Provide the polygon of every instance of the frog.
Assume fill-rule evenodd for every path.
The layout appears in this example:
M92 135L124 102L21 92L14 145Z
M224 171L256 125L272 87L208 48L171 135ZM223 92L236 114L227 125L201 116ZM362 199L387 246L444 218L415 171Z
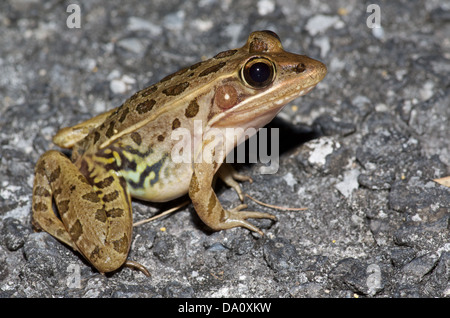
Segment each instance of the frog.
M71 158L56 149L46 151L36 162L32 199L32 224L35 229L47 232L82 255L101 274L115 271L124 266L134 267L149 275L149 271L145 266L128 259L133 229L132 198L154 202L167 202L188 194L196 213L206 226L215 231L241 227L263 235L262 231L247 219L277 219L273 214L246 210L247 205L243 204L243 193L239 182L252 181L250 177L240 174L225 161L227 150L237 146L239 138L229 138L225 142L220 138L204 138L212 130L223 132L231 128L261 128L271 121L290 101L311 91L326 76L327 68L323 63L309 57L285 51L277 34L270 30L252 32L243 47L220 52L211 58L182 69L135 93L120 106L73 126L60 129L53 138L53 143L61 148L71 149ZM236 190L242 204L232 209L225 209L220 202L213 186L217 177ZM173 150L179 141L172 135L183 128L200 147L200 151L188 143L177 152L190 154L190 161L173 160Z

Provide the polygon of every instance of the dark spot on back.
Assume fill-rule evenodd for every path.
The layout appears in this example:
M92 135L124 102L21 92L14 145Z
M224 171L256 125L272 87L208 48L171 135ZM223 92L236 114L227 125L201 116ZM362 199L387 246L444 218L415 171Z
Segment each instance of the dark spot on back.
M188 70L193 70L197 68L201 65L203 64L203 62L199 62L195 64L194 64L188 68L190 69Z
M159 135L157 138L159 142L160 140L160 142L164 141L165 137L163 135Z
M121 108L123 105L122 103L122 105L114 109L114 111L106 118L109 119L116 116L119 112ZM136 94L135 94L131 97L129 98L131 99L133 98L134 99ZM103 126L100 127L104 127L104 125L102 124Z
M113 120L109 125L108 129L105 134L108 138L112 137L114 134L114 129L115 123Z
M146 97L157 90L157 86L155 85L152 86L142 90L141 92L141 96L144 97Z
M212 73L214 73L216 72L226 65L226 62L221 62L208 68L202 71L199 75L199 77L202 77Z
M122 123L126 118L129 112L129 108L127 107L125 108L124 108L121 115L119 119L119 122Z
M96 144L100 138L100 134L97 130L96 132L95 130L94 135L93 143Z
M176 96L182 93L189 85L189 83L187 82L182 82L182 83L169 87L162 91L165 95L170 96Z
M138 145L141 145L142 141L142 138L140 134L136 132L132 132L130 136L133 141Z
M139 114L143 114L149 112L153 107L156 103L157 102L153 99L149 99L151 100L146 100L138 105L136 108L136 110Z
M218 59L231 56L235 54L237 51L237 49L232 49L234 50L230 50L222 52L221 52L214 56L215 59Z
M124 170L131 171L136 171L137 167L137 166L136 162L132 161L126 161L126 162L122 164Z
M199 106L196 99L193 99L188 106L185 111L185 115L187 118L191 118L196 116L199 110Z
M174 130L180 127L181 125L180 120L177 118L176 117L173 121L172 126L172 130Z

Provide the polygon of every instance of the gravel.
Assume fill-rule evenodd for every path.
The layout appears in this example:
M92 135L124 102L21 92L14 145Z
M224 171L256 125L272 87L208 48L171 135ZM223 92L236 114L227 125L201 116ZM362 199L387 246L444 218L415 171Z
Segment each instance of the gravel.
M60 1L7 0L0 3L0 235L0 297L403 297L450 297L450 189L432 180L450 175L450 93L449 86L450 64L450 7L441 1L381 2L381 30L366 27L367 5L360 2L288 1L141 1L89 1L81 5L81 29L71 29L66 26L67 4ZM200 221L191 204L176 213L135 228L129 258L150 268L151 278L127 267L106 275L98 274L81 256L46 233L35 233L31 226L31 199L34 164L47 149L56 149L50 138L59 128L75 124L121 103L134 92L183 67L227 49L243 45L250 31L265 29L276 31L286 49L320 59L328 66L328 76L312 92L288 105L268 127L280 129L280 165L276 174L260 174L263 163L238 165L239 172L253 176L253 184L243 183L243 190L256 199L282 207L308 207L305 211L272 210L246 199L250 209L273 213L279 221L253 220L265 233L264 238L240 228L214 233ZM145 219L174 205L133 201L134 220ZM218 183L216 188L223 206L231 208L240 203L234 191Z

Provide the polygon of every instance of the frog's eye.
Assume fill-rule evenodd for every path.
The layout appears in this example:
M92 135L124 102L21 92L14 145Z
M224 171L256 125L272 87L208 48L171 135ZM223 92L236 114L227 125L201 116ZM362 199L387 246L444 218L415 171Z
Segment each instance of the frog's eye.
M275 77L275 65L269 60L265 58L259 57L248 60L244 66L241 70L241 76L245 83L250 86L254 88L264 88L271 84Z

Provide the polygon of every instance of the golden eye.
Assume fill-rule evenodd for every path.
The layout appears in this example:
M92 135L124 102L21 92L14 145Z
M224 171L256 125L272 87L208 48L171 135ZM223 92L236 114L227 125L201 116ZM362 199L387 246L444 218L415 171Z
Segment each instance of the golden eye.
M260 57L254 58L248 61L241 70L241 75L246 84L254 88L265 88L273 82L275 73L275 67L273 63L269 60L265 58Z

